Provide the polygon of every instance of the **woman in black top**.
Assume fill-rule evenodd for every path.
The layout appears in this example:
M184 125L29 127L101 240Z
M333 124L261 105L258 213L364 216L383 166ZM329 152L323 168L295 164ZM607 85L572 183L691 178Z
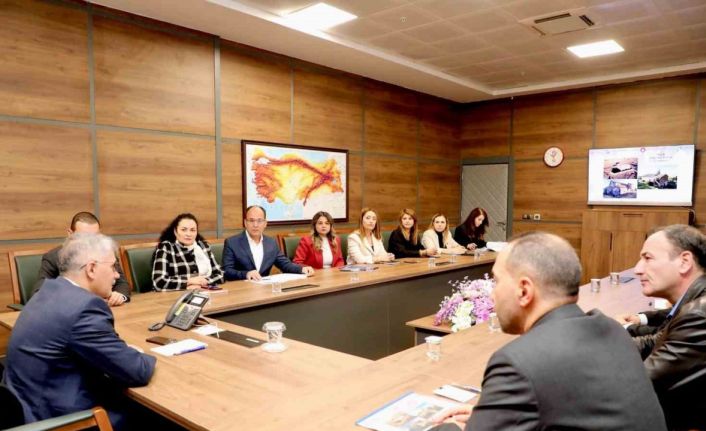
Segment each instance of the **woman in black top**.
M399 215L399 226L390 235L388 246L388 251L394 254L395 258L429 256L434 255L438 252L435 249L425 250L422 246L418 233L417 219L415 213L412 209L403 209Z
M483 238L489 223L487 212L483 209L478 207L472 210L463 224L457 226L454 232L454 240L471 251L477 248L482 248L486 246L486 242Z

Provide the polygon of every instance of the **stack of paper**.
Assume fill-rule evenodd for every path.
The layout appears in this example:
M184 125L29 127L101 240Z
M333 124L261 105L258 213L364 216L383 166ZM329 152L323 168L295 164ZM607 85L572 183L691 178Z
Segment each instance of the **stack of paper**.
M285 283L291 281L305 279L308 277L304 274L280 273L281 274L276 274L264 277L260 280L256 281L253 280L254 283L261 284L269 284L277 282L280 283Z
M205 343L197 340L191 339L186 339L173 343L172 343L150 349L154 352L164 356L170 356L179 355L191 352L205 349L208 345Z

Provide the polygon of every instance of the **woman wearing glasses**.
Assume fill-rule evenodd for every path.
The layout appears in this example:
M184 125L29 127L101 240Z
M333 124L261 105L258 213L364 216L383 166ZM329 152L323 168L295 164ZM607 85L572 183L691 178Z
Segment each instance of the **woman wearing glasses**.
M158 291L205 287L212 284L222 283L224 278L223 272L215 259L210 247L203 237L198 232L198 222L195 216L188 213L184 213L177 216L161 234L158 245L153 256L153 262L152 277L154 289Z

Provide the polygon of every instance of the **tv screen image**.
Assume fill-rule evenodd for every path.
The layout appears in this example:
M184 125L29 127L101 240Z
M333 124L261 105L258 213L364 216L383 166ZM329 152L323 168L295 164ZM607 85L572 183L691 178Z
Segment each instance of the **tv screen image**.
M626 205L688 206L692 204L694 165L695 150L693 145L675 145L671 146L600 149L589 150L588 204Z

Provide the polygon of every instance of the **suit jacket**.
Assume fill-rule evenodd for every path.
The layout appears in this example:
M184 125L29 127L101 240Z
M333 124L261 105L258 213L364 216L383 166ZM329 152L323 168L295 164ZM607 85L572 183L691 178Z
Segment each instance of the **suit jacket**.
M485 371L481 397L466 426L466 431L529 430L569 430L666 431L665 421L657 398L630 336L618 323L595 310L585 314L576 304L568 304L555 309L546 314L525 334L511 342L492 355Z
M428 229L423 233L422 238L422 244L425 249L434 248L441 253L448 254L452 254L452 248L462 247L452 237L451 233L448 231L444 237L444 244L440 245L436 231L432 229Z
M46 279L54 279L58 277L60 273L59 268L59 260L58 256L61 246L58 246L43 255L39 272L39 278L34 286L33 295L39 291ZM119 274L119 278L115 282L112 290L122 294L126 297L128 302L130 299L130 286L126 279L126 278L118 260L115 266L116 270Z
M227 238L224 243L223 260L223 266L226 280L241 280L246 279L247 272L256 269L254 260L245 231L240 234ZM273 265L280 269L284 273L302 273L302 267L292 262L278 247L275 240L264 235L262 236L263 246L263 259L259 273L263 276L269 275Z
M24 407L26 421L31 422L90 408L97 404L108 404L104 399L117 389L147 385L152 375L156 360L153 356L143 354L125 344L115 332L112 312L103 299L61 277L45 281L44 287L26 304L13 329L7 351L6 382L17 395Z
M321 250L316 250L311 236L306 236L301 238L295 253L293 261L298 264L306 266L310 266L316 269L323 269L323 254ZM333 257L331 266L334 267L344 266L344 260L342 254L340 238L336 236L335 240L336 244L336 249L330 244Z
M655 333L635 338L649 376L660 399L670 429L706 429L706 393L704 389L706 385L706 275L699 277L689 288L680 304L675 304L676 310L672 318L667 317L664 312L649 314L648 319L652 318L652 323L657 323L661 317L663 322Z
M373 234L372 238L373 244L369 244L366 239L362 238L358 231L355 231L348 236L348 259L349 263L358 264L370 264L374 262L374 256L386 256L387 252L381 239L377 239Z
M471 237L468 233L464 224L460 224L455 228L453 237L456 242L461 245L465 247L469 245L470 243L474 243L478 248L482 248L486 246L487 242L481 238Z

